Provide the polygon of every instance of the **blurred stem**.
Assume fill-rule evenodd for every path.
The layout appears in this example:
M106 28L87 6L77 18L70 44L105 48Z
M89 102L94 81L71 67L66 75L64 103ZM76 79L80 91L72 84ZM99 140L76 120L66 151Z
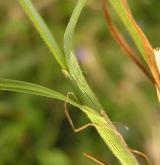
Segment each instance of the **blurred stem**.
M154 79L153 77L148 71L145 67L139 60L137 57L136 53L133 50L130 46L125 39L118 30L114 24L110 16L106 6L105 0L101 0L102 2L102 7L104 14L106 22L108 26L110 32L115 40L120 46L127 56L135 63L146 76L154 85L155 83L154 84Z

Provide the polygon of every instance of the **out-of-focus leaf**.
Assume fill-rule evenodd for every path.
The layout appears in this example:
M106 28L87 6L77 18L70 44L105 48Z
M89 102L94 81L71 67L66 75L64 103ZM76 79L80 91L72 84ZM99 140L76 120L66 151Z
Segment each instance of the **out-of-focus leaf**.
M138 57L136 53L130 46L125 39L116 26L113 22L111 17L110 16L109 11L107 9L106 5L105 0L102 0L102 7L104 14L106 22L108 26L110 32L115 40L119 45L128 57L137 65L140 69L151 81L152 82L154 83L154 79L153 78L146 68L145 67L141 62Z
M134 19L128 6L127 1L128 0L109 0L109 1L117 13L124 24L126 28L130 34L134 42L138 49L141 53L143 57L146 61L154 78L154 80L157 86L158 90L160 90L160 79L157 66L156 63L154 53L154 51L151 45L143 32Z

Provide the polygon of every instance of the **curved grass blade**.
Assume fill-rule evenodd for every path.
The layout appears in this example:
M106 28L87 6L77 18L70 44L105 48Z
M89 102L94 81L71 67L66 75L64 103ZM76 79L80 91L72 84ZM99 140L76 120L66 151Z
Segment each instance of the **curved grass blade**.
M74 106L79 107L79 105L75 102L70 99L67 99L68 98L67 97L60 93L50 89L42 86L40 85L35 84L27 82L20 81L7 79L0 79L0 90L13 91L22 93L31 94L35 95L42 96L50 98L57 99L62 101L66 101L67 100L67 102L68 102Z
M76 58L73 53L72 50L72 44L74 31L79 17L82 10L85 4L86 0L79 0L73 12L66 30L64 37L64 45L67 64L69 71L70 77L74 83L75 87L77 87L79 93L82 97L82 99L83 103L88 106L87 107L83 106L83 110L86 114L92 123L97 124L96 128L98 132L104 141L113 153L121 163L121 164L126 165L138 165L137 161L133 155L129 150L125 142L114 126L106 114L105 117L99 113L97 113L103 110L103 108L102 107L93 93L89 87L82 73L79 65ZM98 112L94 111L97 110Z
M45 23L42 18L37 11L30 0L19 0L19 2L32 22L39 33L45 42L48 47L55 58L56 60L63 69L65 68L65 63L64 56L59 47L53 35L50 31Z
M72 50L73 38L74 33L76 25L78 21L78 19L81 13L83 8L84 8L84 4L85 5L87 0L78 0L78 1L74 10L67 26L64 36L64 44L65 52L67 55L71 53Z
M122 137L120 135L114 128L114 127L109 121L108 123L108 118L107 118L102 115L101 115L92 109L86 106L80 105L73 101L74 100L69 99L65 96L55 91L42 86L26 82L14 80L6 79L0 79L0 90L3 90L12 91L24 93L37 95L56 99L64 101L66 101L76 107L82 110L88 117L91 121L92 123L96 124L96 128L98 132L102 138L109 147L120 161L121 161L122 164L127 165L137 165L136 160L130 152Z
M102 8L104 15L106 23L108 26L108 28L110 32L115 40L119 45L126 55L136 64L143 73L147 76L150 81L154 84L154 80L152 76L141 62L138 57L137 55L127 42L125 38L123 36L119 31L118 29L113 22L111 17L110 16L109 12L106 6L105 0L101 0L102 2Z
M92 92L85 79L82 73L81 69L77 60L73 52L72 44L73 40L73 37L76 25L78 21L78 19L85 4L87 0L78 0L74 10L70 19L64 35L64 46L66 59L67 65L72 83L74 86L77 92L80 96L80 98L84 104L88 106L93 108L93 109L98 111L103 108L102 107L99 103L93 92Z
M118 160L119 160L122 165L139 165L138 161L136 159L125 142L122 136L121 135L113 125L106 114L100 114L96 112L92 109L84 106L85 107L82 107L84 112L88 117L92 123L96 124L96 129L99 134L105 143L113 153Z
M144 34L137 24L136 23L132 16L131 17L131 13L129 9L126 5L126 1L124 0L108 0L119 16L121 20L124 24L126 28L130 34L135 44L145 59L146 59L145 54L144 48L143 45L142 38L148 42L148 41L144 35ZM151 45L148 43L147 43L147 44ZM141 33L141 37L140 35Z
M130 34L134 42L138 49L141 53L143 57L147 63L153 76L155 83L160 91L160 76L158 72L158 67L157 69L154 53L154 51L151 45L143 32L134 19L128 6L127 1L128 0L109 0L109 1L119 16L121 20Z

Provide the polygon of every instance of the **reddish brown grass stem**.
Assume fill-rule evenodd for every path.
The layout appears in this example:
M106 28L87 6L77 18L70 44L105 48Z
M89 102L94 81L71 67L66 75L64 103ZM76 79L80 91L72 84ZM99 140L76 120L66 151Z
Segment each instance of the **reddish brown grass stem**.
M109 30L111 33L113 37L120 46L125 53L140 69L151 81L151 82L155 84L154 78L152 76L145 67L140 61L137 57L136 53L133 50L129 45L125 39L118 30L112 21L112 20L107 9L106 5L105 0L101 0L102 4L102 8L104 13L106 23L107 23Z

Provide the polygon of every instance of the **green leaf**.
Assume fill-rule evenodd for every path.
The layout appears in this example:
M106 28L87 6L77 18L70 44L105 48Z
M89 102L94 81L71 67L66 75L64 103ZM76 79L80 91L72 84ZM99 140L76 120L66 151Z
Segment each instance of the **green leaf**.
M78 0L78 1L70 19L64 35L64 46L67 64L69 70L70 78L78 94L78 95L84 104L88 106L93 108L95 110L100 111L102 108L94 94L91 90L86 81L82 73L81 69L77 60L72 50L73 41L73 37L77 22L83 8L87 0Z
M83 75L79 65L75 56L72 50L73 35L75 30L76 25L81 12L85 4L86 0L79 0L76 5L69 22L64 36L64 45L67 64L69 71L69 77L78 92L78 96L82 96L81 97L82 102L87 106L80 107L88 117L92 123L94 123L98 132L104 141L110 149L123 165L138 165L138 162L128 148L125 142L122 137L118 132L106 114L104 116L97 112L99 112L103 110L103 109L94 94L89 87ZM67 75L68 77L68 72Z
M102 115L98 113L89 107L78 104L72 100L61 94L55 91L42 86L31 83L21 81L5 79L0 79L0 90L3 90L12 91L24 93L37 95L56 99L68 102L69 103L83 111L88 117L95 126L98 132L104 141L109 147L111 150L120 161L122 164L127 165L137 165L136 160L130 152L125 143L123 139L109 120L107 116Z
M76 25L78 21L78 19L86 2L88 0L78 0L75 8L73 12L69 22L66 29L64 36L64 44L65 52L67 55L71 53L73 44L72 41L73 43L73 37Z
M122 165L139 165L139 164L132 153L131 152L129 148L125 142L122 136L121 135L113 125L108 119L108 116L104 113L100 114L92 110L91 108L83 106L83 110L91 121L93 123L96 125L96 129L99 134L104 141L105 143L113 153L116 157L120 161Z
M135 22L128 12L127 8L129 7L125 5L122 1L123 0L109 0L109 1L119 16L121 20L124 24L126 28L130 34L134 42L141 53L144 57L145 59L145 53L142 40L141 35L140 37L139 32L141 32L141 31L137 25L136 26Z
M0 79L0 90L12 91L24 93L37 95L46 97L56 99L63 101L67 101L68 102L74 106L79 107L79 105L75 102L70 99L67 98L67 97L60 93L50 89L42 86L40 85L35 84L21 81L6 79Z
M30 0L19 0L19 2L32 22L39 33L43 39L53 55L59 64L64 70L65 66L65 63L64 56L59 47L53 35L50 31L45 23L42 18L37 11Z
M154 51L152 47L147 38L139 26L136 22L132 15L126 0L109 0L109 1L119 16L121 20L130 34L130 35L138 49L141 53L146 62L147 63L150 70L153 76L155 84L156 84L159 93L160 91L160 81L158 67L157 67L155 58Z
M80 105L70 99L68 99L63 95L57 92L47 88L37 85L29 83L12 80L0 79L0 90L7 90L20 92L38 95L47 97L54 98L65 101L65 100L69 103L79 108L87 115L91 122L95 124L96 129L104 141L110 149L123 165L137 165L138 163L128 148L126 144L121 136L111 122L107 115L103 115L95 111L96 110L100 112L102 109L102 107L93 93L89 87L83 75L79 65L75 56L72 50L72 43L74 31L79 17L82 10L85 4L86 0L79 0L77 3L66 30L64 40L64 45L67 64L69 71L64 69L63 71L66 75L72 82L78 92L78 95L86 106ZM41 17L38 14L29 0L18 0L22 5L26 11L26 12L30 17L35 26L42 36L50 49L51 46L49 41L48 43L48 35L45 35L49 32L43 30L45 29L41 29ZM61 64L59 65L65 64L61 60L56 60ZM42 28L46 24L42 23ZM55 57L59 59L59 56ZM51 51L54 53L55 51ZM57 54L60 55L56 52Z

